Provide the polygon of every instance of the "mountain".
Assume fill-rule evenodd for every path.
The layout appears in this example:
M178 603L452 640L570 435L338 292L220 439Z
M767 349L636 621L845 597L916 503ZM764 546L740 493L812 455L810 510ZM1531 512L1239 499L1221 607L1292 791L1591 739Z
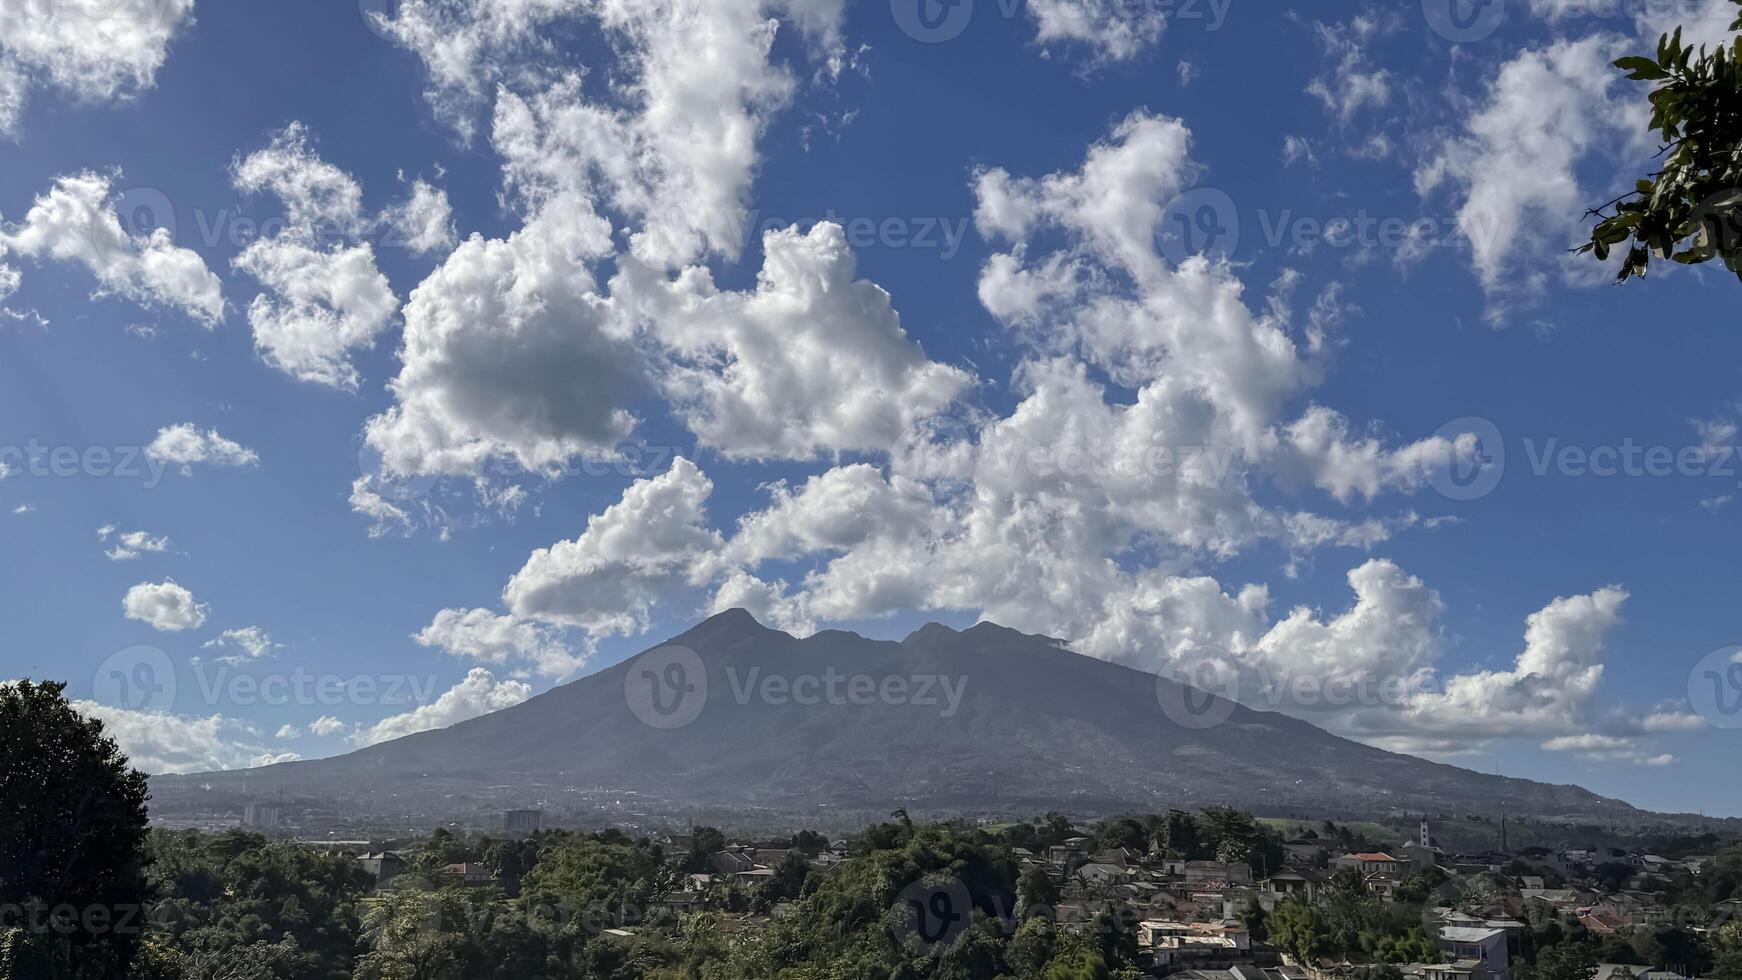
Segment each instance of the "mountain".
M1225 803L1271 813L1372 814L1397 808L1632 822L1647 814L1579 788L1487 775L1373 748L1330 734L1304 721L1223 701L1134 669L1070 652L1057 641L984 623L962 632L931 623L898 643L830 630L801 639L764 627L742 609L718 614L654 650L490 715L328 759L151 781L158 811L192 810L229 792L338 803L361 812L435 813L456 805L513 806L536 800L636 799L646 806L745 806L798 812L818 807L1026 813ZM1161 706L1199 707L1197 716Z

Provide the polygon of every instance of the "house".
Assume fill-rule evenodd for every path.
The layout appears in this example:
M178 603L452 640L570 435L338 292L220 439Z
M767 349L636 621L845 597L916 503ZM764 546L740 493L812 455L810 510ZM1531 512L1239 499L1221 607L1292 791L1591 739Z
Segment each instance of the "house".
M1641 893L1631 893L1623 891L1604 896L1592 907L1592 911L1606 915L1622 922L1629 921L1651 902L1639 897Z
M1152 948L1158 939L1171 936L1189 936L1192 931L1189 925L1183 922L1171 920L1141 920L1138 926L1138 941L1140 948Z
M1226 969L1212 969L1188 970L1173 974L1169 980L1308 980L1308 975L1297 967L1283 966L1262 967L1254 964L1238 964Z
M1076 877L1085 884L1100 887L1105 887L1124 882L1130 873L1127 869L1117 865L1092 862L1081 865L1075 871Z
M1127 868L1137 867L1141 862L1141 855L1129 848L1119 847L1093 855L1090 859L1093 863L1109 864Z
M1424 868L1437 866L1446 860L1446 855L1438 847L1426 846L1413 842L1409 842L1401 845L1392 852L1409 868Z
M460 883L467 886L488 885L496 879L494 873L482 865L467 862L446 865L443 870L447 874L457 877Z
M1385 901L1390 901L1395 898L1397 889L1401 879L1399 873L1386 871L1376 871L1365 875L1364 880L1369 890Z
M1225 896L1231 884L1227 881L1220 879L1209 879L1188 884L1186 894L1190 901L1204 908L1222 908L1225 904Z
M703 894L698 891L676 891L668 894L662 902L666 907L675 912L687 914L701 912L705 908Z
M1521 889L1521 896L1526 901L1539 901L1547 904L1560 911L1570 912L1583 904L1583 895L1572 889Z
M1316 901L1319 889L1328 881L1325 875L1310 868L1291 868L1278 872L1262 882L1264 890L1278 897L1297 896L1310 903Z
M1224 969L1249 961L1251 952L1239 948L1235 940L1225 937L1194 935L1157 937L1152 945L1146 949L1143 945L1140 931L1139 950L1149 952L1154 968L1163 972L1181 969Z
M1220 923L1187 923L1175 920L1141 920L1138 925L1138 949L1151 953L1154 967L1165 972L1178 969L1225 969L1240 964L1250 964L1252 960L1250 937L1244 925Z
M1504 930L1484 927L1447 926L1441 932L1439 947L1456 961L1453 965L1472 963L1488 980L1510 980L1507 935Z
M1408 871L1406 862L1386 852L1348 853L1333 859L1332 864L1338 868L1354 868L1365 874L1382 871L1397 873Z
M1660 970L1645 966L1623 964L1599 963L1592 980L1691 980L1684 975L1671 970Z
M1605 935L1619 931L1626 926L1625 920L1610 912L1594 910L1579 912L1577 917L1581 925L1593 935Z
M406 864L398 853L387 851L365 853L356 859L364 872L372 877L376 886L383 885L403 872Z
M1435 964L1426 964L1421 967L1420 975L1426 980L1494 980L1475 959L1461 959L1451 963Z
M1186 882L1191 883L1209 880L1220 880L1244 884L1252 883L1251 868L1243 862L1225 863L1208 860L1184 861L1180 868L1180 873Z
M1328 854L1325 843L1320 839L1303 837L1284 841L1282 845L1288 860L1295 863L1310 864L1316 863L1319 858Z
M772 867L776 866L787 857L801 854L795 847L786 849L756 849L751 852L752 859L755 864Z
M729 848L710 855L707 861L709 867L716 873L734 875L752 870L756 863L750 853L743 849Z
M1072 837L1060 844L1050 846L1047 850L1047 863L1062 866L1067 868L1086 859L1088 855L1088 837Z

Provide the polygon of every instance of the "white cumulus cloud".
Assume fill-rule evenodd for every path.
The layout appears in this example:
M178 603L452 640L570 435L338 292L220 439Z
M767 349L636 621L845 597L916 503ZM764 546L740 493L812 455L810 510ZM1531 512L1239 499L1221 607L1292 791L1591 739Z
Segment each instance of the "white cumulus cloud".
M447 727L495 711L521 703L531 696L531 687L524 682L513 680L499 680L485 668L473 668L465 679L427 705L423 705L403 714L392 716L354 734L351 739L360 746L371 745L419 732Z
M167 551L172 543L167 536L152 535L144 531L119 532L113 525L106 525L98 529L98 536L101 541L114 543L105 553L110 560L119 561L132 560L146 553L162 553Z
M204 649L229 650L235 651L242 656L229 655L226 659L238 660L242 658L257 659L263 657L280 644L274 643L269 634L258 626L249 626L241 628L227 630L202 645Z
M444 609L437 613L431 623L412 637L420 645L441 650L451 655L496 665L530 664L542 675L559 679L573 676L587 661L587 654L571 652L559 631L509 615L498 615L486 609Z
M200 430L191 423L182 423L160 429L155 438L146 448L147 458L181 467L184 474L190 473L194 464L234 467L251 466L258 463L258 454L234 441L220 435L216 429Z
M7 5L4 30L0 30L0 135L12 134L31 89L40 86L62 91L85 102L122 100L153 86L156 74L166 59L171 41L192 24L194 0L60 0L50 3L28 2Z
M9 249L25 257L82 263L97 279L100 294L114 294L148 307L177 308L208 328L216 326L225 311L219 280L195 251L175 246L167 229L157 228L147 234L131 234L115 213L111 176L87 172L59 178L51 190L36 198L21 225L0 227L0 255Z
M127 618L142 621L160 631L177 632L200 627L206 621L208 606L197 602L190 591L171 580L166 580L160 583L140 583L130 588L124 598L123 609Z

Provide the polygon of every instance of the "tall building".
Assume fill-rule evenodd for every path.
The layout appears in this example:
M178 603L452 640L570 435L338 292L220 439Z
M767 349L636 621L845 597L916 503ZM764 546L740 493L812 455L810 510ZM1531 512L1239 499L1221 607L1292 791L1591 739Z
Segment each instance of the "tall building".
M529 835L542 829L542 810L506 810L503 819L504 831L512 834Z
M1429 823L1425 816L1420 820L1419 829L1419 845L1424 848L1431 848L1432 846Z
M244 812L241 822L242 827L255 830L266 831L276 831L280 825L280 812L277 807L262 804L250 803L245 806Z

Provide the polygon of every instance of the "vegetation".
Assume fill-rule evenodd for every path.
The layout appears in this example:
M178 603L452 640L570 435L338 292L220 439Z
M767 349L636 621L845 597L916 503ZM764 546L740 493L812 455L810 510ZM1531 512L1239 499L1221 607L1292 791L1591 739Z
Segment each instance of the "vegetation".
M20 682L0 686L0 911L0 977L115 978L128 976L139 947L147 895L140 848L146 831L146 783L96 721L80 716L62 695L65 684Z
M1645 275L1653 257L1689 265L1718 260L1742 279L1742 113L1742 37L1708 51L1683 42L1680 29L1660 39L1654 56L1627 56L1614 63L1633 80L1659 83L1650 96L1651 124L1663 143L1661 169L1637 181L1634 190L1591 212L1601 218L1580 250L1604 261L1615 247L1627 248L1617 281ZM1742 15L1730 28L1742 30Z
M1136 912L1091 886L1061 883L1022 858L1065 843L1085 856L1125 848L1147 859L1243 861L1260 873L1281 867L1281 834L1245 813L1224 808L1117 817L1080 827L1061 814L995 828L916 823L901 812L859 834L846 861L817 862L829 841L810 831L757 845L785 852L759 880L693 879L728 842L717 829L698 828L685 848L620 833L548 831L523 840L470 839L441 829L409 848L406 872L379 889L352 857L243 832L145 831L145 785L97 724L77 715L55 685L0 685L0 887L7 907L144 908L135 929L41 927L11 919L0 936L0 980L127 977L136 980L469 980L488 977L695 980L876 977L897 980L1129 980L1141 973ZM1315 901L1247 902L1239 913L1253 936L1300 960L1349 959L1359 980L1400 980L1399 965L1439 960L1432 909L1449 905L1477 915L1520 898L1515 879L1535 868L1528 850L1501 875L1450 876L1437 868L1406 875L1383 900L1357 870L1340 870L1320 887ZM1684 922L1595 936L1538 901L1524 904L1525 933L1515 949L1518 980L1592 980L1599 961L1676 968L1693 975L1742 980L1742 922ZM1701 869L1658 884L1683 907L1702 910L1742 894L1742 846L1729 846ZM1345 846L1371 847L1362 830L1327 823L1293 830ZM1594 869L1605 884L1626 884L1634 869L1611 856ZM472 884L449 870L452 865L481 865L491 882Z

